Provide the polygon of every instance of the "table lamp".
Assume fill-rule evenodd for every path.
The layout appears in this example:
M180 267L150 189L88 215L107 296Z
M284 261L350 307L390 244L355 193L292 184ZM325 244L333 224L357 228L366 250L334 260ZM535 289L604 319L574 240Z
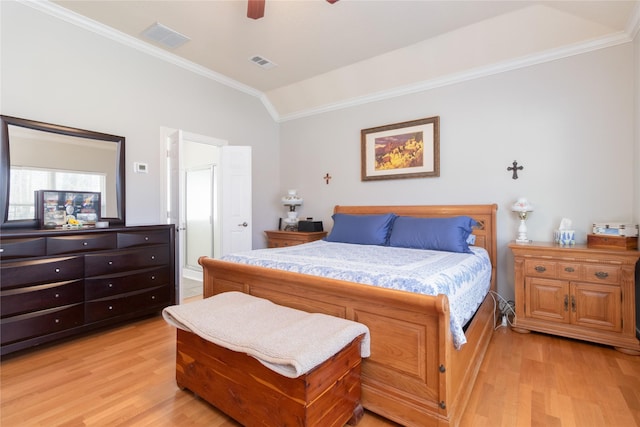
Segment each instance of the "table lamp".
M518 229L518 235L516 239L516 243L529 243L530 241L527 236L527 230L526 221L528 214L534 210L533 205L531 205L525 197L520 198L512 205L511 210L517 214L520 220L520 223Z

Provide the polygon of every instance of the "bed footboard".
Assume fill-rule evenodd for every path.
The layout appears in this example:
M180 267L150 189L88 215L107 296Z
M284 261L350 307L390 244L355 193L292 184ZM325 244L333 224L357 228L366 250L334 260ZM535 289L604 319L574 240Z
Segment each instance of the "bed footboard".
M449 327L449 310L446 296L428 296L374 287L336 280L233 263L202 257L199 261L204 270L204 298L226 291L239 291L270 300L275 303L311 312L320 312L360 322L368 326L371 334L371 356L362 362L362 403L365 408L404 425L448 425L461 416L488 342L487 331L492 330L488 324L492 308L485 303L473 322L481 326L471 326L466 333L473 338L459 351L454 350Z

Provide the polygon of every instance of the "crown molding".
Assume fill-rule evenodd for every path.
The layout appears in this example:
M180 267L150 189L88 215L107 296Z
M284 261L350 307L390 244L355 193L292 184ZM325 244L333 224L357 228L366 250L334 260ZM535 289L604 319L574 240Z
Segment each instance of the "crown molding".
M242 92L258 98L274 121L279 123L383 100L425 91L531 66L630 42L635 38L640 30L640 2L637 2L633 13L623 31L595 39L478 68L395 88L320 106L284 115L280 115L265 93L166 51L93 20L64 8L47 0L16 0L21 3L52 16L130 47Z
M294 113L280 116L279 122L283 122L346 108L421 92L437 88L514 70L589 52L630 42L632 40L626 32L619 32L589 41L509 60L449 75L374 93Z
M140 51L177 66L255 97L262 99L264 96L263 92L199 65L131 36L53 3L48 0L17 0L18 2L79 27L110 39L114 41ZM276 110L267 108L271 113Z

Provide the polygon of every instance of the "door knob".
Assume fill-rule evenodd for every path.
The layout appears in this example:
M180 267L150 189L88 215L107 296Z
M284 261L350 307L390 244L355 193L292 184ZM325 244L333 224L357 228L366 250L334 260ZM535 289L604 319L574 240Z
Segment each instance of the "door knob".
M246 221L240 224L238 224L238 226L247 227L248 225L248 224Z

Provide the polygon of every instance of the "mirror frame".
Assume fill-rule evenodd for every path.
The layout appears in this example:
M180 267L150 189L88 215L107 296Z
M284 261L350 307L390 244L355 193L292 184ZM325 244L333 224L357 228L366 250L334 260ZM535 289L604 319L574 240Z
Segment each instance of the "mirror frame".
M111 142L117 144L117 154L118 158L116 172L116 187L117 217L101 217L101 220L109 221L109 226L122 226L126 224L125 217L125 137L107 134L75 128L8 116L0 115L0 214L0 229L34 228L39 229L38 219L8 220L9 197L10 187L10 154L9 125L17 126L52 133Z

